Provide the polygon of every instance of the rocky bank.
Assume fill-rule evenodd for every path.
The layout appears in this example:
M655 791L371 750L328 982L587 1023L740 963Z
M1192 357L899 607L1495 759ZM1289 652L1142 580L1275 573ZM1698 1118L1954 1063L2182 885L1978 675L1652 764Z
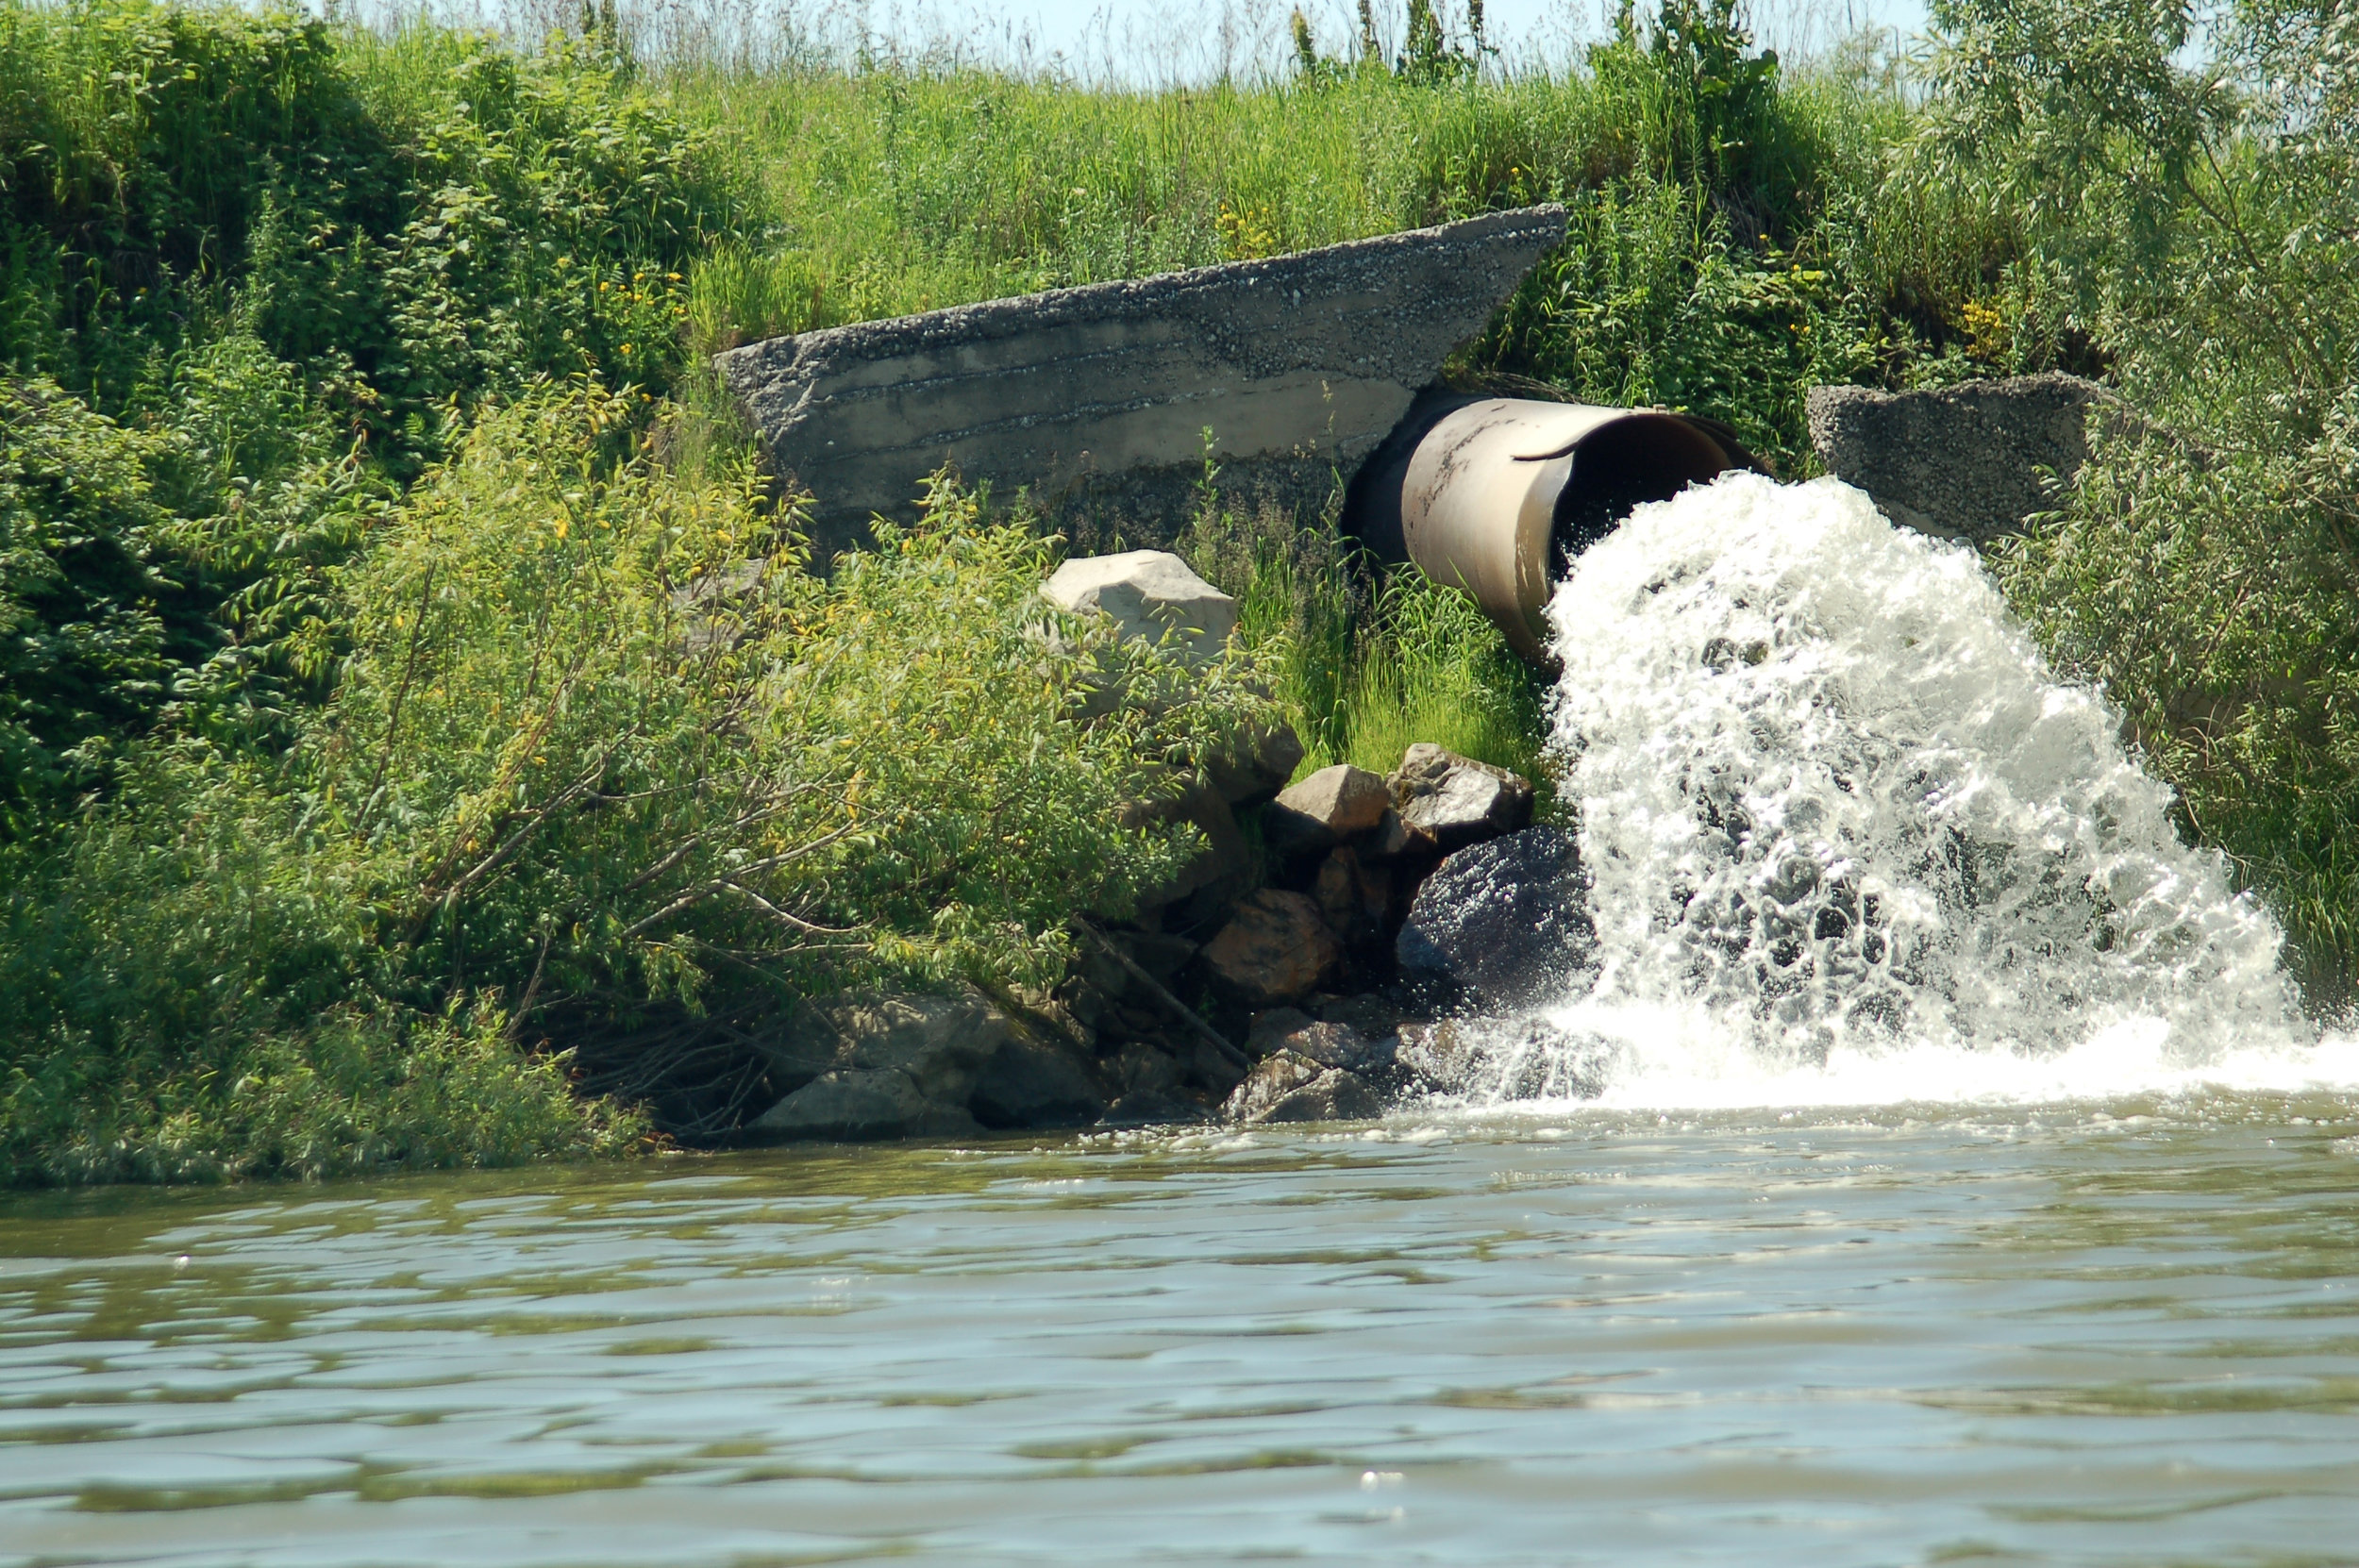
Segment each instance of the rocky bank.
M1303 758L1298 738L1283 727L1246 738L1157 811L1193 824L1204 842L1198 853L1122 924L1075 917L1076 958L1060 984L1043 994L870 995L807 1002L762 1035L769 1082L780 1096L748 1125L752 1138L855 1140L953 1136L997 1129L1364 1118L1414 1093L1463 1088L1483 1066L1452 1017L1516 1007L1566 981L1589 959L1588 932L1573 841L1559 828L1532 824L1534 788L1519 776L1427 744L1411 745L1388 776L1340 763L1288 783ZM1068 559L1043 590L1067 610L1109 614L1129 634L1165 640L1190 658L1213 658L1235 628L1236 605L1166 551Z

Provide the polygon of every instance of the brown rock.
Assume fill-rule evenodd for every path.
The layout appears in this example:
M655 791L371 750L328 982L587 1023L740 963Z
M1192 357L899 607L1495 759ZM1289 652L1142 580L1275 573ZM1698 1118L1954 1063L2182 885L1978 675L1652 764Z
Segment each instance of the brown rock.
M1241 903L1228 925L1206 945L1201 957L1215 991L1248 1008L1270 1008L1307 995L1340 966L1344 949L1309 897L1297 893L1264 888Z
M1529 824L1534 794L1531 783L1510 771L1454 754L1428 742L1412 744L1389 782L1393 804L1405 826L1428 833L1445 852L1515 830Z
M1390 805L1389 792L1382 776L1344 762L1321 769L1279 793L1278 803L1289 809L1315 819L1339 838L1348 838L1376 826Z
M1376 828L1392 802L1383 778L1348 764L1338 764L1320 770L1282 791L1263 811L1261 820L1264 845L1280 859L1302 860L1351 837Z

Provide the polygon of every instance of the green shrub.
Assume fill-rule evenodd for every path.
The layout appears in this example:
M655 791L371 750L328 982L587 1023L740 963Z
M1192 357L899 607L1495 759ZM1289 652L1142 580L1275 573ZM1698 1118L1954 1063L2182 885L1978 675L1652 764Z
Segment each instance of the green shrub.
M938 480L925 517L820 581L802 570L795 512L766 509L750 466L698 482L655 465L637 438L638 396L545 390L485 416L333 577L347 651L331 702L305 713L285 754L268 759L190 737L132 746L115 793L55 847L17 846L0 971L1 1138L14 1179L355 1169L388 1163L500 1159L622 1146L640 1125L598 1101L563 1099L561 1063L540 1042L625 1028L637 1011L877 985L1041 982L1062 972L1075 911L1116 913L1192 846L1189 830L1128 821L1124 807L1175 789L1197 759L1266 713L1248 660L1189 676L1161 652L1055 613L1037 592L1052 543L1022 522L987 522L955 483ZM1099 712L1107 681L1129 698Z
M144 463L155 444L91 411L51 381L0 379L0 839L32 832L48 808L102 776L109 742L143 726L163 701L169 631L159 607L179 590L159 568L167 515L154 499Z
M2174 787L2188 835L2224 849L2286 924L2296 969L2319 1006L2348 1002L2359 946L2359 752L2348 718L2359 694L2359 644L2351 609L2359 582L2359 42L2346 6L2260 3L2220 14L2200 64L2187 64L2188 13L2144 1L2089 10L2034 0L1937 6L1945 37L1930 128L1983 201L2021 213L2025 243L2083 330L2113 356L2122 390L2153 425L2121 420L2045 525L1999 554L2007 594L2063 664L2103 682L2158 774Z

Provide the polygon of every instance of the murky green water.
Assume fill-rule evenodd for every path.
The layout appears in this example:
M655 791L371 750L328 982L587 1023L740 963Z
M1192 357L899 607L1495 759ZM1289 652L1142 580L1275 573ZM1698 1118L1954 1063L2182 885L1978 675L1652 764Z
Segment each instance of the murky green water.
M895 1558L961 1564L1281 1560L1344 1563L2295 1563L2359 1561L2359 1179L2351 1101L2276 1095L2032 1111L1742 1114L1675 1123L1626 1111L1392 1126L1378 1133L1080 1140L953 1149L778 1152L601 1170L192 1193L114 1193L0 1198L0 1563L756 1564Z

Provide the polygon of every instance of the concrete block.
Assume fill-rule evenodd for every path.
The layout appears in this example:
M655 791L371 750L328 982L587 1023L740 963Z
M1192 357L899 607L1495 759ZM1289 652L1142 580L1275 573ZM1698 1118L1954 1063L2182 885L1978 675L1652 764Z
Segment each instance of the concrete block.
M2022 377L1970 382L1937 390L1887 394L1853 386L1814 387L1806 398L1812 444L1830 474L1866 492L1892 521L1935 536L1976 543L2021 531L2026 517L2055 505L2042 486L2041 469L2069 482L2087 456L2086 423L2093 404L2128 416L2127 405L2098 384L2059 373Z
M1237 501L1316 506L1377 447L1454 349L1480 333L1541 256L1564 237L1565 210L1548 205L1276 258L1065 290L769 340L717 356L716 369L771 445L778 471L815 494L813 546L819 563L867 540L870 513L912 516L921 477L949 460L969 479L1024 488L1054 517L1087 515L1098 531L1119 527L1130 543L1168 543L1198 506L1208 426L1223 489Z

